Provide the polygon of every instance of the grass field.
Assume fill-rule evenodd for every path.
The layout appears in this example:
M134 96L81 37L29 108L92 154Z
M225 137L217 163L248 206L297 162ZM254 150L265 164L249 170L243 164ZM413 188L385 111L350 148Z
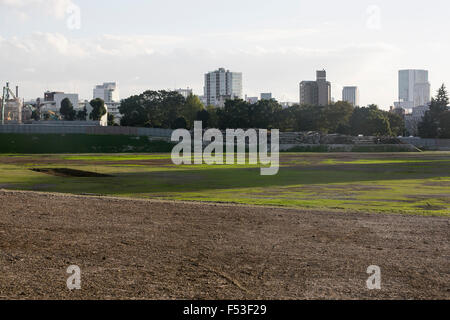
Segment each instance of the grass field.
M426 152L422 153L335 153L331 154L293 153L281 154L281 166L278 176L261 176L259 167L247 165L195 166L176 166L172 164L169 154L76 154L44 155L6 154L0 155L0 189L47 191L78 194L90 194L129 197L221 202L343 211L450 216L450 152ZM105 174L109 177L69 177L31 171L38 168L67 168Z

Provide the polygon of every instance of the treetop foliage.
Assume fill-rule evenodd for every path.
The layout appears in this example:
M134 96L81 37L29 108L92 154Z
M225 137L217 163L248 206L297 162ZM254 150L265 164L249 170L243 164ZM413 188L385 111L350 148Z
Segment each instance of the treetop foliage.
M72 121L74 120L76 116L76 112L71 102L68 98L64 98L61 102L61 104L60 113L64 120L68 121Z
M90 101L90 105L91 105L93 109L90 114L89 117L91 120L98 121L104 116L107 112L104 101L102 99L98 98L97 98Z
M189 129L193 128L194 121L202 121L204 128L232 129L237 128L279 129L283 131L319 131L325 133L376 135L382 136L398 135L404 133L404 126L403 119L399 116L379 109L375 104L366 108L352 107L349 103L340 101L328 106L295 105L285 109L275 100L261 100L256 103L252 104L240 99L227 100L223 108L218 108L211 106L203 106L198 97L191 95L186 99L176 92L162 90L160 91L147 91L141 94L130 97L122 101L120 111L123 115L120 125L127 126L139 126L176 129L182 127Z
M444 84L439 88L439 89L435 98L433 98L430 105L430 109L426 112L424 117L418 127L420 137L425 138L445 138L450 139L450 112L448 106L449 102L449 98L448 93Z

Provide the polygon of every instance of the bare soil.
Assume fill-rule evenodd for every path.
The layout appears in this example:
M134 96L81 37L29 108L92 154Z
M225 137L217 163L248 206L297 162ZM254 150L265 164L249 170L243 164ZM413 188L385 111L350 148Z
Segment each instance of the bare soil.
M323 212L276 208L213 204L94 197L0 190L0 298L5 299L450 299L450 218L435 217ZM70 264L81 267L82 289L71 291L66 288L67 268ZM371 265L379 265L382 273L382 290L367 290L367 268Z

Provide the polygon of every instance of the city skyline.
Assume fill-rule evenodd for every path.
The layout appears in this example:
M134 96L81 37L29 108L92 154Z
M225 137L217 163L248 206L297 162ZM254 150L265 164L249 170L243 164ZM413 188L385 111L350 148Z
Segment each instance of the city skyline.
M208 76L222 71L227 74L230 73L230 77L238 75L239 77L238 81L239 85L238 95L233 95L233 97L245 100L249 98L260 100L274 99L281 103L299 104L322 105L318 100L320 95L317 88L315 91L317 102L308 101L302 102L303 91L302 86L312 84L316 85L319 80L319 74L323 72L323 78L327 85L328 96L328 104L340 101L348 102L355 106L366 106L360 104L360 92L358 86L342 86L341 94L338 99L330 90L331 84L326 78L326 70L317 70L316 75L317 79L313 81L306 80L300 81L300 101L284 101L273 97L272 93L259 93L257 97L251 97L243 93L242 82L242 72L232 72L223 68L218 69L204 74L205 79L202 93L196 92L188 86L184 88L150 88L146 90L161 90L174 91L180 93L185 99L190 94L198 96L205 105L217 105L217 103L205 103L208 101L206 91L206 83ZM426 74L424 79L428 79L428 70L418 69L407 69L398 71L398 99L388 106L391 108L396 108L411 109L414 107L427 105L431 100L432 93L430 89L431 85L426 81L427 88L422 90L422 83L418 82L416 85L414 81L409 86L413 88L405 89L402 83L402 74L406 72L414 74ZM72 93L80 96L80 102L89 99L101 98L106 102L120 104L119 92L116 88L117 82L103 82L103 85L95 85L93 91L93 95L89 97L83 97L77 92ZM35 101L43 96L38 95L37 97L20 97L27 101ZM63 90L45 89L44 95L49 92L69 93ZM407 100L403 91L407 92L406 95L413 95L416 103ZM229 94L219 94L223 99L219 102L223 103ZM113 94L115 98L106 98L107 90L109 95ZM225 86L222 90L233 90ZM420 85L419 92L414 87ZM378 106L382 109L387 109L382 106ZM412 89L415 93L409 93ZM323 96L324 102L327 98ZM100 95L96 92L102 92ZM267 95L271 96L268 99ZM225 78L223 79L225 85ZM130 96L126 96L125 99Z
M126 4L118 1L53 0L44 1L25 0L0 0L0 58L7 63L2 66L0 81L18 84L27 99L38 97L46 90L57 90L80 93L80 97L90 97L93 85L107 81L117 82L121 88L121 96L126 97L149 89L192 88L195 94L203 95L203 73L222 67L244 73L243 94L258 96L262 92L270 91L278 101L298 101L298 83L305 79L313 79L315 70L327 69L332 88L333 98L339 100L342 88L350 84L358 86L361 91L361 106L375 103L386 110L398 99L397 71L403 69L425 69L430 71L431 93L435 92L442 83L450 83L450 67L445 58L450 46L442 42L436 30L448 29L449 23L444 19L450 4L431 0L425 8L417 1L391 3L383 0L375 2L350 0L345 3L346 10L340 10L343 4L329 1L324 4L288 0L261 5L252 0L243 3L231 0L226 5L195 0L195 5L177 2L177 13L170 9L171 5L158 1L132 1ZM435 17L422 26L423 16ZM79 26L75 17L79 8ZM207 13L215 11L214 18Z

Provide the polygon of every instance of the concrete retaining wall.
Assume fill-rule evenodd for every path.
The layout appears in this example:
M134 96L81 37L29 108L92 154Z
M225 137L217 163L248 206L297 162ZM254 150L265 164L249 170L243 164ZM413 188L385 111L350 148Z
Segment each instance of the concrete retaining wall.
M280 144L280 151L290 151L294 152L298 151L307 152L415 152L419 151L412 145L408 144L370 144L366 145L362 144L355 145L355 144L312 144Z
M411 138L401 138L400 140L405 143L411 144L417 147L418 148L426 150L431 150L450 151L450 139L433 139Z

